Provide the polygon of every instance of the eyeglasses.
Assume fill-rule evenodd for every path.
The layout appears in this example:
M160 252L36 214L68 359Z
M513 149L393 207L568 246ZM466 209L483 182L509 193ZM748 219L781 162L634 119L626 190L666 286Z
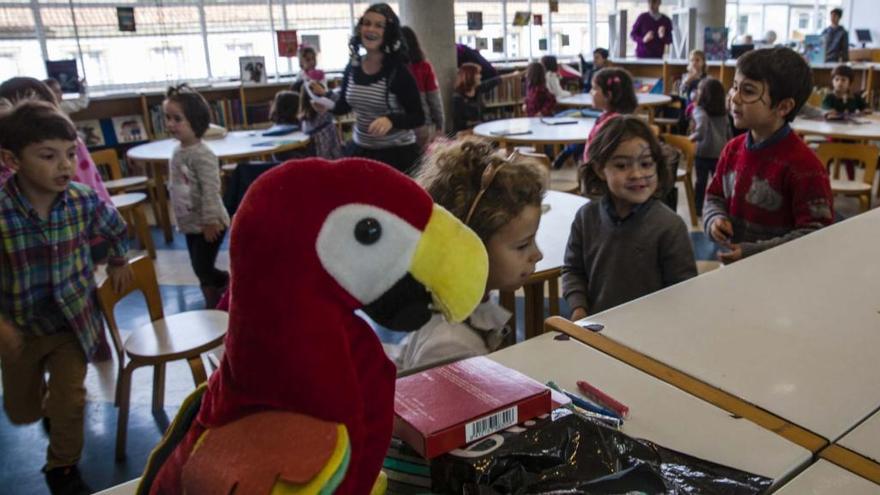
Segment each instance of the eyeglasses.
M749 104L758 102L762 100L767 90L767 84L762 85L760 92L756 91L755 85L751 83L741 84L737 84L735 81L728 92L728 98L731 100L738 96L739 97L739 101L745 104Z
M481 184L480 189L475 198L465 218L464 225L469 225L472 217L480 200L492 183L499 170L505 165L514 161L519 155L518 151L514 150L504 161L496 162L492 163L484 169L481 178Z

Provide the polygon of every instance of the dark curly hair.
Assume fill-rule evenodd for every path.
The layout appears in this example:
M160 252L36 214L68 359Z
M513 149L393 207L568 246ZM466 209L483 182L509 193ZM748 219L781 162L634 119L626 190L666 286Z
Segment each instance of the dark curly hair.
M596 86L605 94L610 106L610 111L625 114L633 113L636 109L638 105L638 101L634 89L633 81L631 75L625 69L615 68L604 68L595 73L593 77L593 84Z
M174 102L180 105L182 112L189 123L196 137L200 138L204 135L208 128L211 120L211 113L210 106L202 95L185 83L175 86L169 87L166 93L166 101Z
M58 104L56 98L53 92L43 81L30 77L13 77L0 84L0 98L4 98L13 103L23 99L30 99L34 98L54 104Z
M401 29L401 24L397 15L391 7L385 3L376 3L369 6L358 20L358 22L354 29L354 33L349 42L349 46L351 57L353 63L359 63L360 56L359 53L362 43L360 36L360 28L365 14L372 12L384 16L386 21L381 49L387 56L383 60L383 65L388 65L388 62L406 63L408 59L407 47Z
M468 225L486 245L495 233L519 215L526 206L540 206L546 189L547 177L546 169L537 161L521 157L508 161L494 150L492 144L474 137L465 139L438 146L427 155L415 175L415 180L426 189L435 202L446 209L463 222L481 188L484 172L488 167L503 164L497 171L491 183L479 200Z
M583 192L587 195L604 195L608 193L607 183L597 173L596 169L605 166L610 160L621 143L636 138L642 139L648 144L651 156L656 165L658 180L658 186L655 192L657 198L669 190L669 186L674 178L665 161L660 143L646 122L639 117L631 115L619 115L613 117L605 122L589 144L588 149L589 161L581 165L578 170L579 181Z

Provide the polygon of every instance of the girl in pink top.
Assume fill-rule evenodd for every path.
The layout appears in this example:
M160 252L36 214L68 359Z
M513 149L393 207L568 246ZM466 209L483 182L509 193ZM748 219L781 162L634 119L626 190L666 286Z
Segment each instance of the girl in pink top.
M604 68L594 74L592 81L592 88L590 92L593 100L593 106L603 112L597 119L586 140L583 158L583 163L589 163L588 151L590 143L604 123L610 118L618 114L629 114L634 112L638 105L638 101L634 89L633 81L628 71L618 68Z

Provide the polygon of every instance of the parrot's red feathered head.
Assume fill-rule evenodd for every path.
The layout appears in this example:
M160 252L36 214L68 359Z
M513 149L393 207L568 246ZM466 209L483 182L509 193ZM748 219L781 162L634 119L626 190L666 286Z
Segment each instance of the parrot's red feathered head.
M278 381L302 379L325 371L337 361L347 359L348 344L360 338L377 339L353 312L360 308L383 325L414 331L431 316L431 310L444 312L449 320L462 321L483 297L488 266L486 250L476 235L447 211L433 203L429 195L412 179L386 165L371 160L351 158L333 162L318 158L290 161L267 172L251 185L234 217L231 233L230 320L222 375L243 399L236 402L253 406L290 407L291 397L302 389L293 381L283 385ZM327 419L324 411L302 410L313 402L294 401L297 410ZM225 407L226 411L215 419L237 414Z

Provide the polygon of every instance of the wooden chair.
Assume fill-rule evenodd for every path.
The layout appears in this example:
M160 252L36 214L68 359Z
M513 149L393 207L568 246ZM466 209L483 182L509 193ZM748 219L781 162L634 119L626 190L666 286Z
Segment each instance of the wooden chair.
M549 182L548 187L552 190L577 194L579 190L579 185L577 179L577 172L575 167L566 167L556 170L553 169L549 157L543 153L522 151L517 150L521 156L534 159L546 167L549 173Z
M156 259L156 250L150 233L148 224L142 208L147 196L142 193L125 193L111 196L111 200L116 208L124 218L129 228L129 232L134 232L143 247L152 259Z
M695 200L695 192L693 182L693 172L695 161L696 145L686 136L666 133L661 135L662 140L668 144L677 148L682 152L686 161L685 168L678 168L676 175L676 182L683 182L684 184L691 220L692 226L696 227L698 223Z
M97 291L99 306L107 323L118 360L118 372L115 403L119 409L118 413L116 447L116 459L123 459L125 454L132 374L137 367L154 366L152 409L154 413L162 412L164 404L165 365L169 362L184 359L188 361L196 387L208 378L200 355L222 344L228 326L228 314L222 311L212 310L191 311L164 317L158 283L153 263L149 258L141 256L131 261L130 265L134 273L132 284L121 293L115 292L109 278L101 283ZM145 298L150 317L151 323L133 331L124 341L115 320L114 307L123 297L138 289Z
M111 195L141 190L146 190L155 219L158 223L159 216L158 205L155 199L154 189L155 187L153 181L145 176L134 176L124 177L119 159L115 150L111 148L90 152L91 157L96 166L104 171L109 180L104 181L104 185Z
M874 145L836 142L826 142L819 145L816 151L821 162L826 166L832 164L834 168L833 177L831 181L832 194L846 196L857 197L862 211L867 211L871 206L871 199L875 174L877 169L878 158L880 158L880 148ZM853 160L864 164L865 168L862 181L839 180L841 160Z

